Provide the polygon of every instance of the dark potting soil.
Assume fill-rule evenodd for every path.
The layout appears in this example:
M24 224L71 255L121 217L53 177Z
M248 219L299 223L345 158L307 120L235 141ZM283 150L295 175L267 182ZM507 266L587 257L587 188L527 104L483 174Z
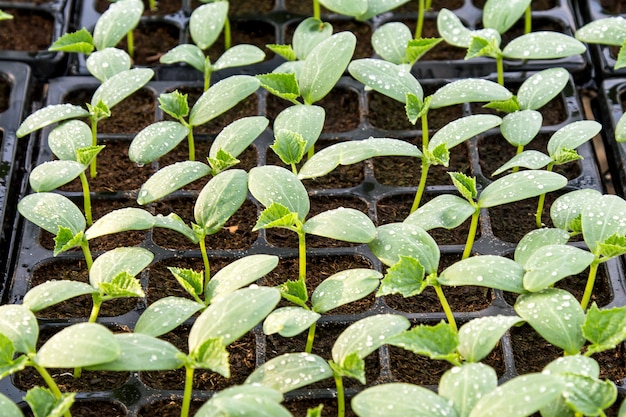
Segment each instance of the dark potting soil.
M73 417L127 417L127 413L121 405L112 402L92 400L77 400L72 406L70 410ZM33 417L32 411L28 410L23 414L27 417Z
M464 0L432 0L431 5L430 11L438 11L442 9L442 8L446 8L450 10L454 10L459 8L464 5ZM415 2L408 2L392 10L395 12L403 12L401 13L410 12L418 13L418 4Z
M147 66L153 66L160 65L159 58L166 52L178 45L180 36L179 30L176 26L162 22L142 22L133 30L134 52L132 57L134 65ZM119 44L118 48L128 51L127 38L125 36Z
M144 6L144 15L165 15L170 14L182 9L182 0L158 0L156 10L152 11L149 6L149 0L143 0ZM111 3L109 0L97 0L95 4L95 10L99 13L104 13L108 8Z
M265 52L265 60L269 60L274 57L274 53L265 46L268 44L276 44L276 35L274 26L267 22L258 20L233 20L231 23L231 46L242 44L247 44L256 46ZM224 42L224 36L222 31L212 46L207 50L207 54L211 59L212 62L216 62L220 56L224 53L225 49ZM193 43L192 39L188 35L187 43ZM231 10L234 8L231 3Z
M298 417L307 415L307 409L315 408L321 404L323 407L321 413L321 417L333 417L338 415L337 403L336 399L321 399L295 400L286 400L281 404L288 409L293 415ZM345 417L357 417L355 413L351 409L350 398L346 396L345 413Z
M600 4L601 4L603 13L610 14L622 14L626 12L626 1L622 0L600 0Z
M11 83L4 77L0 76L0 112L5 112L9 108L10 104Z
M553 8L557 6L556 0L535 0L532 4L532 10L545 10ZM477 7L483 9L486 0L472 0L472 3Z
M257 15L261 13L268 13L273 9L276 1L274 0L229 0L229 15L236 15L253 14ZM197 0L191 0L191 8L195 9L204 3Z
M34 53L47 50L52 42L54 26L54 18L49 14L37 11L26 9L13 9L7 8L2 11L12 15L14 19L4 20L0 26L0 44L5 48L16 51L24 51ZM38 30L31 30L36 27Z
M141 408L136 417L181 417L182 400L172 398L153 402ZM196 401L192 400L190 406L190 415L195 415L196 413L204 403L203 401Z

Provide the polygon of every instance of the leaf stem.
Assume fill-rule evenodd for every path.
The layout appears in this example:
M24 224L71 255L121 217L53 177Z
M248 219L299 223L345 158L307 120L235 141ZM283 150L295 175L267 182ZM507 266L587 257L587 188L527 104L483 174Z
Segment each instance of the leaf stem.
M87 270L90 271L93 263L93 259L89 248L88 241L84 239L80 246L83 252L87 265Z
M418 0L418 15L414 37L414 39L420 39L422 35L424 18L425 10L425 0Z
M199 240L199 245L202 257L205 270L205 276L208 283L208 281L210 276L210 265L206 248L205 238L203 235Z
M306 353L311 353L315 336L316 330L316 322L314 322L309 328L305 350Z
M471 219L470 228L468 232L468 236L466 242L465 248L462 256L462 260L468 258L471 254L471 252L475 238L477 230L480 211L480 207L476 207Z
M524 146L522 145L518 145L516 151L516 155L518 155L522 153L524 149ZM512 168L512 172L518 172L519 170L519 166L516 166Z
M313 0L313 17L319 20L321 19L320 7L319 0Z
M435 290L443 309L449 324L456 333L458 330L456 322L449 304L441 287L442 286L438 284L433 285Z
M306 282L306 245L305 232L299 227L297 231L298 236L299 248L299 274L298 279L303 282Z
M502 54L498 54L496 57L497 75L497 81L499 85L504 86L504 71L503 58Z
M345 402L344 389L343 385L342 376L334 372L334 378L336 386L337 394L337 417L345 417Z
M188 140L189 156L189 160L191 161L195 161L195 144L194 139L192 126L189 126Z
M63 396L58 386L47 370L43 367L31 361L32 365L42 377L46 383L48 387L56 399L59 399ZM63 414L67 417L71 417L71 413L69 410Z
M127 40L128 52L131 57L134 57L134 37L132 29L131 31L127 32Z
M91 200L89 184L86 176L84 172L79 175L83 191L84 205L83 203L87 225L90 226L93 224L91 205Z
M587 309L592 294L595 281L597 275L598 267L601 262L600 258L597 258L591 263L587 281L582 299L581 300L581 306L583 310Z
M193 384L194 368L189 365L185 365L185 384L184 391L183 400L180 417L188 417L189 413L192 392Z
M529 34L532 30L532 19L531 8L531 4L529 4L525 11L525 21L524 34Z
M426 155L428 147L429 141L429 132L427 115L426 114L421 117L422 131L422 152L423 154L421 164L421 171L420 180L413 203L411 208L410 213L413 213L419 206L424 192L426 187L426 183L430 164Z
M91 145L94 147L97 146L97 126L98 120L94 117L90 117L91 127L92 141ZM91 178L95 178L97 174L97 157L98 156L94 157L90 164L90 174Z
M224 31L224 46L225 50L227 50L231 48L231 26L230 21L228 17L226 17L224 24L223 33Z
M538 204L536 213L535 217L536 223L537 228L541 228L543 224L542 222L543 206L544 208L546 194L544 193L539 196ZM553 163L549 163L546 168L547 171L552 171L553 167Z

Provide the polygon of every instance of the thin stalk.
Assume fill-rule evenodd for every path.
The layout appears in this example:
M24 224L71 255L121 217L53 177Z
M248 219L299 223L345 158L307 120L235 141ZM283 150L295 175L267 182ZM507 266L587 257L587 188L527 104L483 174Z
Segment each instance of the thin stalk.
M93 263L93 259L89 248L88 241L84 240L82 244L80 245L84 255L87 264L87 268L88 272L90 270Z
M58 386L47 370L45 368L38 365L33 362L31 362L33 366L45 381L48 387L56 399L59 399L63 396ZM63 415L66 417L71 417L71 413L69 410Z
M210 277L210 265L206 248L205 239L203 235L199 240L199 244L205 270L205 275L206 277Z
M97 125L98 121L93 118L91 118L91 123L92 145L93 147L97 146ZM97 174L97 157L94 157L90 165L90 174L91 178L95 178Z
M464 251L461 259L465 259L469 257L473 246L477 230L480 210L477 206L474 213L472 217Z
M591 263L588 277L583 296L581 300L581 306L583 310L587 309L593 290L597 273L598 267L601 262L598 258Z
M226 50L230 49L231 45L231 25L228 16L225 20L223 32L224 32L224 46L225 50Z
M316 330L316 322L314 322L309 328L305 350L306 353L311 353L315 336Z
M297 167L295 163L291 163L291 168L293 173L296 175L298 174L297 169Z
M206 69L206 65L205 64L204 78L204 82L203 91L206 92L210 88L210 84L212 73L212 69Z
M127 33L127 40L128 52L131 57L134 57L134 37L133 32L132 30Z
M335 372L334 377L337 393L337 417L345 417L345 399L343 383L341 375L337 375Z
M429 163L425 157L422 158L420 180L417 191L411 208L410 213L413 213L419 207L423 194L425 190L429 167ZM421 118L422 130L422 152L424 153L427 151L429 140L428 122L427 115L423 115Z
M315 153L315 147L313 144L308 150L307 154L307 158L309 159L313 157Z
M195 145L193 133L193 130L191 126L189 126L188 140L189 154L189 160L191 161L195 161Z
M426 11L425 4L425 0L418 0L418 16L415 33L414 35L414 39L420 39L422 35L424 19L425 9Z
M504 72L503 57L500 53L496 58L497 74L497 81L499 85L504 86Z
M298 279L303 282L306 282L306 245L305 232L300 229L297 232L298 236L299 248L299 274Z
M516 151L516 155L518 155L522 153L524 149L524 146L522 145L518 145ZM519 171L519 167L517 166L516 166L512 168L512 172L517 172Z
M532 30L532 22L531 5L529 4L525 11L525 24L524 33L527 34L531 32Z
M313 0L313 17L317 19L320 19L321 17L319 0Z
M79 175L83 191L84 205L83 203L87 225L90 226L93 224L91 205L91 199L89 185L87 178L84 172Z
M543 207L544 207L546 194L544 193L539 196L538 204L536 213L535 217L536 223L537 228L541 228L543 224L542 225L542 221ZM554 165L550 162L546 168L547 171L552 171Z
M189 413L192 392L193 382L194 368L188 365L185 365L185 384L183 400L180 417L188 417Z
M442 289L440 285L436 284L438 285L433 285L439 300L441 304L449 324L456 333L458 330L456 322L449 304Z
M98 317L100 309L102 304L102 300L99 294L98 296L97 294L92 297L93 299L92 309L88 321L90 323L95 323Z

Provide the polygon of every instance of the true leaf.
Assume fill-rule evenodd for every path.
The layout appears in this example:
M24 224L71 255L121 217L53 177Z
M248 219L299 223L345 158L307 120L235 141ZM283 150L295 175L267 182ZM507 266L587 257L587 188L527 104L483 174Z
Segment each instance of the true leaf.
M205 56L203 51L198 46L190 44L182 44L176 46L160 57L159 61L164 64L172 64L182 62L187 64L204 74L205 68Z
M99 145L95 146L90 146L78 149L77 152L77 158L78 162L86 166L90 164L105 147L105 145Z
M445 372L440 380L438 392L440 396L450 401L456 412L459 417L464 417L468 416L478 400L486 394L492 391L497 387L498 381L495 370L489 366L481 363L464 363L463 365L455 367Z
M241 162L229 153L219 148L215 158L208 157L207 159L210 167L210 174L216 175L229 168Z
M488 287L516 293L520 293L524 292L522 281L524 270L521 266L514 261L504 257L492 255L482 255L465 259L455 263L441 272L437 280L442 285L449 285L453 286L466 285L471 285Z
M137 26L144 10L143 3L141 0L126 0L118 2L111 3L107 9L100 17L97 21L93 33L93 41L96 49L101 50L108 47L115 47L126 34Z
M160 121L149 125L138 133L133 139L129 147L128 153L130 160L138 164L146 164L156 160L166 154L177 146L189 134L189 129L178 122L172 121Z
M110 77L99 86L94 93L91 100L91 105L96 106L101 101L110 109L126 98L133 94L146 84L154 75L154 70L146 68L135 68L120 72Z
M377 59L366 58L352 61L348 66L348 70L355 79L378 92L387 96L401 103L406 103L406 94L413 94L421 100L424 98L423 90L420 84L411 73L409 68L404 65L398 65Z
M428 52L440 43L444 39L440 38L422 38L418 39L413 39L409 41L406 50L406 55L405 62L409 64L413 64Z
M554 288L550 288L536 293L523 294L518 297L514 307L516 312L525 320L545 339L550 343L562 349L569 354L574 354L579 352L585 341L581 329L585 319L585 315L579 303L571 294L564 290Z
M184 268L168 267L168 269L172 274L180 285L190 294L195 297L204 294L204 271L195 271L188 268Z
M311 299L312 309L316 312L321 313L325 313L338 307L363 298L370 294L378 287L382 274L377 271L369 269L349 269L334 274L327 278L318 285L312 295Z
M488 185L481 193L478 200L479 206L483 208L501 205L533 197L560 189L567 184L567 179L559 174L547 171L532 170L528 170L510 174L495 181Z
M463 197L471 203L475 200L478 194L475 177L471 177L459 172L448 172L452 181L454 185Z
M229 2L217 1L210 3L204 4L194 10L189 20L189 31L193 41L200 49L204 50L210 47L218 37L223 27L226 20L229 7Z
M357 209L339 207L341 208L328 210L312 217L304 224L303 229L305 233L334 239L343 241L359 243L367 243L372 241L376 235L376 227L367 215Z
M156 337L160 336L167 333L175 328L205 306L194 301L179 297L169 296L160 299L149 305L140 316L135 325L134 332Z
M380 288L376 296L396 294L400 294L405 298L420 294L429 285L425 279L425 270L417 259L405 256L401 256L399 261L388 270L380 284Z
M561 376L566 384L566 388L564 394L564 400L566 404L576 412L586 416L598 415L613 404L617 397L617 388L613 382L608 380L602 381L601 380L580 375L568 374Z
M296 61L297 57L295 52L291 45L273 44L265 44L266 48L288 61Z
M188 95L186 94L182 94L177 90L172 91L174 92L168 93L161 93L158 98L159 104L159 108L169 115L176 119L179 119L185 117L189 114Z
M282 167L272 166L263 166L252 168L249 173L248 187L252 195L262 204L267 208L274 202L279 203L287 208L290 212L297 213L299 219L303 220L309 212L310 206L309 198L306 189L300 180L291 172Z
M284 206L278 203L272 203L270 206L261 212L253 230L254 231L261 229L265 229L279 227L291 229L296 227L299 221L297 213L292 212Z
M229 353L227 350L222 338L218 337L219 338L210 338L203 341L200 346L194 349L190 352L196 361L194 365L195 367L200 368L209 369L220 374L221 375L226 378L230 378L230 372Z
M57 398L48 388L44 388L36 385L35 387L30 389L24 397L24 399L29 405L35 417L60 417L67 414L75 399L75 393L69 393L61 394L60 398Z
M137 203L141 205L147 204L158 200L168 195L186 185L209 174L210 169L205 163L194 161L181 161L164 167L159 170L146 181L141 187L137 196Z
M60 227L65 227L74 235L85 230L86 225L86 221L84 216L78 207L70 200L66 197L55 193L38 193L25 196L18 204L18 209L21 214L30 221L49 232L56 235Z
M621 236L617 234L612 235L603 242L599 243L597 247L599 255L606 259L613 258L621 255L626 254L626 236Z
M463 223L475 212L475 208L467 201L457 196L450 194L442 194L432 199L405 218L403 222L415 225L420 227L427 231L436 228L454 229Z
M284 337L293 337L305 331L321 317L319 313L299 307L292 306L288 307L281 307L271 312L265 319L263 325L263 332L268 335L277 333Z
M228 219L238 210L247 198L247 188L248 176L245 171L237 169L233 169L224 171L212 178L203 188L197 198L194 208L194 216L196 224L202 227L205 233L208 235L214 234L220 231Z
M282 393L285 393L328 378L332 377L332 372L326 361L322 358L316 355L300 352L302 353L287 353L271 359L253 371L248 377L245 382L247 384L260 384L267 387L272 388Z
M256 76L260 83L259 85L271 93L277 96L293 102L300 96L300 89L294 73L272 73L268 74L260 74Z
M47 161L35 167L31 172L29 179L29 183L35 192L45 192L54 190L61 186L70 182L79 176L87 167L87 166L75 161L63 160L55 160L51 161Z
M441 322L436 325L430 326L420 324L407 331L395 335L386 342L391 345L396 346L420 355L426 356L432 359L442 360L446 360L452 363L458 363L457 347L459 342L457 334L451 326L445 322Z
M47 106L32 113L21 123L16 133L17 137L22 137L26 135L49 125L70 119L82 118L88 116L89 112L82 107L71 104L56 104Z
M278 257L273 255L256 254L243 257L236 260L225 266L212 276L206 288L206 302L212 302L236 290L254 282L270 272L278 265Z
M250 65L260 62L265 58L265 53L259 48L253 45L245 44L238 44L240 45L235 45L225 51L213 65L213 70L216 71L227 68Z
M616 307L600 310L594 302L587 312L586 316L582 329L584 337L592 343L587 349L587 354L597 353L606 350L612 349L626 339L626 307Z
M535 251L526 261L524 265L526 272L523 279L524 288L529 291L534 292L547 288L558 281L568 276L576 275L586 269L594 261L595 256L588 251L564 244L542 246L540 250Z
M502 121L501 130L503 136L512 146L525 146L535 138L541 127L543 119L540 112L533 110L521 110L509 114L504 117Z
M81 295L93 294L97 290L90 285L82 282L66 280L49 280L30 289L24 296L23 303L29 310L36 312L61 302Z
M124 270L108 282L101 282L97 285L103 295L109 298L134 297L144 297L145 295L138 279L131 275Z
M84 27L77 31L64 34L52 43L48 49L50 51L58 51L80 53L88 55L94 50L94 44L92 34Z
M84 243L84 232L80 231L74 235L69 228L59 226L57 234L54 238L55 246L53 252L53 256L56 256L61 253L70 249L80 246Z
M90 74L91 74L101 82L103 82L115 75L123 71L128 71L131 67L131 58L125 51L115 48L109 47L99 51L96 51L89 56L86 61L86 66Z
M351 352L353 353L348 354L341 365L338 365L332 361L328 362L330 366L333 371L333 374L337 376L353 378L358 380L362 384L366 384L365 365L365 361L355 352Z
M476 318L463 325L459 330L458 337L458 351L467 362L478 362L485 358L494 348L508 329L523 320L516 316L510 316L496 315Z
M306 142L302 136L302 135L294 131L282 129L274 132L276 138L274 142L270 147L280 158L282 162L288 165L299 163L304 155L306 146Z
M90 284L95 287L100 283L109 282L122 272L128 272L132 277L139 273L150 264L155 255L149 250L139 247L118 247L99 256L94 262L89 272Z
M464 59L467 60L473 58L486 56L487 57L495 58L499 55L500 51L499 42L500 44L500 39L496 37L497 38L484 38L480 36L473 36Z
M585 52L586 48L584 44L572 37L561 33L548 31L540 31L523 35L516 38L509 42L503 50L502 53L505 58L518 59L551 59L562 58L581 54Z
M444 417L457 416L451 404L446 400L429 389L420 386L403 383L387 383L366 388L355 396L351 403L352 408L359 417L378 417L382 415L389 417ZM398 398L410 398L412 401L398 401Z
M281 296L287 300L293 303L302 307L306 307L306 302L308 299L308 295L306 285L302 280L286 280L280 287Z

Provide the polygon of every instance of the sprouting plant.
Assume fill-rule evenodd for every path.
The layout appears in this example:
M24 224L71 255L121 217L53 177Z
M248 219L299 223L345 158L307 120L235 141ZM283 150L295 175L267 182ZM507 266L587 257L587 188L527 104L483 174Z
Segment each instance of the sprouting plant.
M426 184L429 167L438 164L447 165L449 157L448 149L459 144L477 134L499 125L501 120L498 116L486 117L470 116L452 122L442 129L443 133L439 134L436 145L431 145L428 123L428 110L470 102L481 102L504 101L511 99L512 95L506 88L491 81L480 79L466 79L454 81L443 86L430 96L424 97L423 90L418 80L411 74L410 69L406 64L396 64L377 59L360 59L351 62L348 69L353 77L368 87L397 101L404 103L408 120L414 124L421 118L422 141L421 174L411 212L415 211L419 206ZM457 134L463 134L462 139L456 140ZM454 132L454 136L450 137L447 135Z
M626 19L620 16L606 18L600 19L587 23L576 31L575 38L586 43L608 45L615 46L620 48L616 58L614 69L616 70L626 66L626 51L623 46L626 40Z
M11 20L13 19L13 15L10 14L5 12L2 10L0 10L0 20Z
M29 392L26 399L35 405L35 410L45 417L53 408L56 412L55 416L72 417L69 409L73 402L75 393L63 394L46 368L73 368L94 365L115 360L120 354L120 347L112 332L102 325L95 323L81 323L69 326L55 334L38 349L39 328L36 316L24 305L7 304L0 307L0 335L1 369L0 378L7 377L28 367L34 368L41 376L47 385L47 389L39 388ZM8 409L3 407L3 413Z
M367 243L375 237L375 228L368 216L357 210L349 208L339 208L326 211L307 219L310 208L309 196L302 182L292 173L284 168L276 166L262 166L253 168L249 174L248 187L253 197L259 201L265 208L261 213L253 230L266 229L278 227L293 231L298 235L299 272L297 281L288 280L282 287L283 297L301 307L308 310L307 302L308 298L306 286L306 233L348 242ZM312 325L307 342L307 353L311 349L316 326Z
M496 62L498 83L504 85L504 59L530 60L563 58L584 53L587 49L581 42L570 36L558 32L544 31L529 33L512 40L502 49L499 25L494 28L489 27L479 30L473 30L467 29L456 15L449 10L444 8L439 12L437 22L439 33L448 44L467 49L466 59L484 56L494 58ZM506 18L505 13L500 13L496 10L492 15L496 19Z
M189 149L189 161L195 161L195 144L193 132L193 128L204 124L224 113L257 90L260 84L255 77L244 75L234 75L220 81L202 94L190 110L186 94L182 94L176 90L171 93L162 93L159 97L160 108L175 119L175 121L159 121L148 126L137 134L129 149L129 156L132 161L141 164L148 163L167 153L187 137ZM246 124L259 126L263 125L265 119L260 117L247 119ZM256 137L246 136L252 140Z
M548 156L541 152L532 150L524 151L518 154L495 171L492 175L497 175L509 169L517 167L523 167L533 169L539 169L546 167L546 171L552 171L553 167L581 159L583 158L576 152L576 148L588 141L600 132L602 126L599 122L583 120L571 123L556 131L551 137L547 144ZM542 217L545 198L545 193L540 195L536 215L536 223L537 227L542 227ZM509 129L509 124L502 129L503 133Z
M245 44L230 47L230 30L225 24L228 20L228 1L220 0L200 6L192 12L189 23L189 30L193 44L180 44L161 56L160 62L164 64L172 64L182 62L189 65L202 73L204 81L204 92L209 89L212 73L223 69L254 64L262 61L265 57L265 53L256 46ZM216 40L223 27L224 28L225 37L226 51L213 64L209 57L205 56L205 52Z
M141 332L136 330L134 334L120 334L115 336L120 342L121 352L119 359L106 362L88 368L95 370L128 371L177 369L185 367L185 382L181 417L188 417L193 385L194 369L209 369L227 378L230 377L230 367L226 348L256 326L276 305L280 299L280 292L274 288L251 286L227 294L209 305L198 317L191 328L188 339L189 352L185 354L173 346L155 338L152 332L159 334L163 327L163 316L152 314L144 320Z
M96 90L93 95L90 103L86 103L87 110L80 106L71 104L53 104L36 111L28 116L22 123L16 133L19 138L52 124L71 119L88 118L91 126L91 147L97 147L97 126L98 122L111 116L111 109L120 102L134 93L141 88L153 77L154 73L151 69L139 68L135 69L124 70L113 75L106 79ZM96 176L96 158L92 158L90 166L90 173L92 178Z

